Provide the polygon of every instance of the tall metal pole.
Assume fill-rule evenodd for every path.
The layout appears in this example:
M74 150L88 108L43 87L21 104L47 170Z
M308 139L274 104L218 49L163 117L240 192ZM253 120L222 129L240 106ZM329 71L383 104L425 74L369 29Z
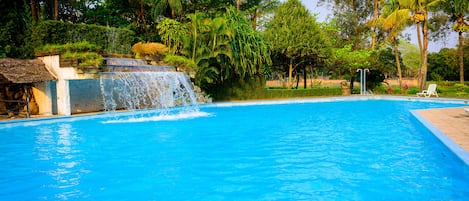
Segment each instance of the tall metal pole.
M360 72L360 95L364 94L363 93L363 70L361 69L356 69L358 70L355 72Z
M369 68L368 70L367 68L363 70L363 78L364 82L363 80L364 84L363 82L363 88L364 90L363 91L365 95L367 93L366 86L366 72L369 72Z
M360 96L362 93L362 71L363 73L362 69L358 68L360 69L357 69L357 72L360 72Z

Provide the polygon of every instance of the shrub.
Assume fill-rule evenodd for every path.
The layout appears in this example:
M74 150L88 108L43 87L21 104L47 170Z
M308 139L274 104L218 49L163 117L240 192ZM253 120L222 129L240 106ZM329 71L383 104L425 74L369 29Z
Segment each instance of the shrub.
M36 49L36 55L39 56L54 54L59 54L64 59L74 59L78 60L79 66L91 66L98 67L103 63L103 58L98 52L102 51L99 46L90 43L86 41L75 43L68 43L60 45L56 44L47 44Z
M103 61L103 57L101 55L94 52L73 52L75 53L70 52L66 52L66 53L62 55L62 58L67 59L75 59L80 60L79 66L85 67L86 66L90 66L99 67L100 63L101 65Z
M164 62L168 63L168 64L176 66L178 69L178 71L191 72L195 69L196 69L196 64L192 60L185 57L171 54L167 54L164 59Z
M164 45L160 43L145 43L139 42L135 44L134 44L131 49L133 53L137 54L135 55L146 56L153 56L162 55L166 54L169 50L169 48Z
M63 54L69 52L101 52L102 48L95 44L92 44L86 41L83 41L75 43L57 44L46 44L36 49L35 52L36 56L50 55L57 54Z

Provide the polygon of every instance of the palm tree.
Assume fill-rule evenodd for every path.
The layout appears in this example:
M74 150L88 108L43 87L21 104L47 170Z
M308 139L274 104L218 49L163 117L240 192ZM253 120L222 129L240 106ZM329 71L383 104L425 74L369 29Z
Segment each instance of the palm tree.
M429 14L429 10L435 7L446 0L398 0L400 9L409 10L410 16L411 21L416 24L417 28L417 32L418 42L419 47L421 56L421 64L419 76L419 85L420 91L424 89L426 85L427 67L428 42L428 37L429 31L428 24Z
M192 60L196 65L196 81L198 85L210 84L216 82L222 82L228 78L232 73L230 66L232 56L229 43L232 36L230 29L225 18L221 17L217 17L213 19L208 18L204 18L202 13L196 13L188 16L191 21L189 24L191 30L192 46Z
M409 10L405 9L400 9L399 4L397 0L390 0L386 2L386 3L383 9L384 11L381 16L380 20L382 25L382 29L387 32L387 37L390 43L392 44L397 66L399 81L399 89L402 94L402 72L400 62L398 47L399 42L398 37L402 32L408 25Z
M382 1L383 0L373 0L373 9L372 26L372 32L371 45L371 49L373 49L375 48L377 31L377 24L378 16L379 6Z
M469 13L469 1L467 0L450 0L446 2L445 3L444 9L446 13L447 13L451 16L451 20L455 22L454 23L452 27L453 31L458 32L458 42L459 40L458 49L459 58L460 76L460 83L464 85L464 61L463 63L464 57L463 49L464 43L464 39L462 34L467 31L469 31L469 26L465 21L465 13Z
M198 42L199 36L199 30L202 28L203 24L204 17L203 13L197 12L196 13L188 15L187 18L190 20L189 25L188 23L191 32L192 46L192 50L189 50L191 56L191 60L195 62L197 49Z
M230 49L230 42L232 37L232 33L227 23L227 20L223 17L217 17L212 20L209 24L210 31L207 33L207 37L208 41L205 43L210 46L205 50L209 50L203 55L206 59L211 60L215 62L219 67L219 77L222 82L229 77L231 73L231 69L229 64L230 64L232 56Z

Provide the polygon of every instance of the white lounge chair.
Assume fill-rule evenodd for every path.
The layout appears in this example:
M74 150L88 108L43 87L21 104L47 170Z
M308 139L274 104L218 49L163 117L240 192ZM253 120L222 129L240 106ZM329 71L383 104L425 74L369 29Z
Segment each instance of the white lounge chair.
M433 95L437 97L439 97L437 92L436 90L437 84L429 84L428 89L426 90L421 91L423 92L417 93L416 94L417 96L430 97Z

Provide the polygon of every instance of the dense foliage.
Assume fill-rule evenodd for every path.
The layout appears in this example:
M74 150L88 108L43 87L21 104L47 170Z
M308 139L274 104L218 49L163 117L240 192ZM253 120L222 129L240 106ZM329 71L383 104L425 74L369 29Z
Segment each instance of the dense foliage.
M134 32L126 29L112 28L103 26L95 25L76 24L65 22L48 20L37 22L32 24L30 30L30 34L27 45L33 47L38 47L47 44L63 44L87 41L101 47L105 53L121 53L119 54L129 53L132 45L135 41Z
M165 60L169 63L188 70L195 81L203 89L212 93L217 93L220 86L229 86L225 83L232 83L245 82L242 80L253 78L257 76L263 76L264 69L271 64L270 44L263 37L260 32L254 30L252 23L243 12L236 11L233 7L228 7L224 12L211 14L198 12L187 15L187 21L181 23L172 19L165 19L161 21L157 28L162 40L170 49L170 54L167 55Z
M428 58L429 62L429 79L435 81L459 80L459 64L458 66L459 61L458 52L456 49L452 49L444 48L438 52L429 54ZM469 52L465 51L465 55L464 67L465 71L465 80L469 80ZM466 49L469 49L467 46Z

